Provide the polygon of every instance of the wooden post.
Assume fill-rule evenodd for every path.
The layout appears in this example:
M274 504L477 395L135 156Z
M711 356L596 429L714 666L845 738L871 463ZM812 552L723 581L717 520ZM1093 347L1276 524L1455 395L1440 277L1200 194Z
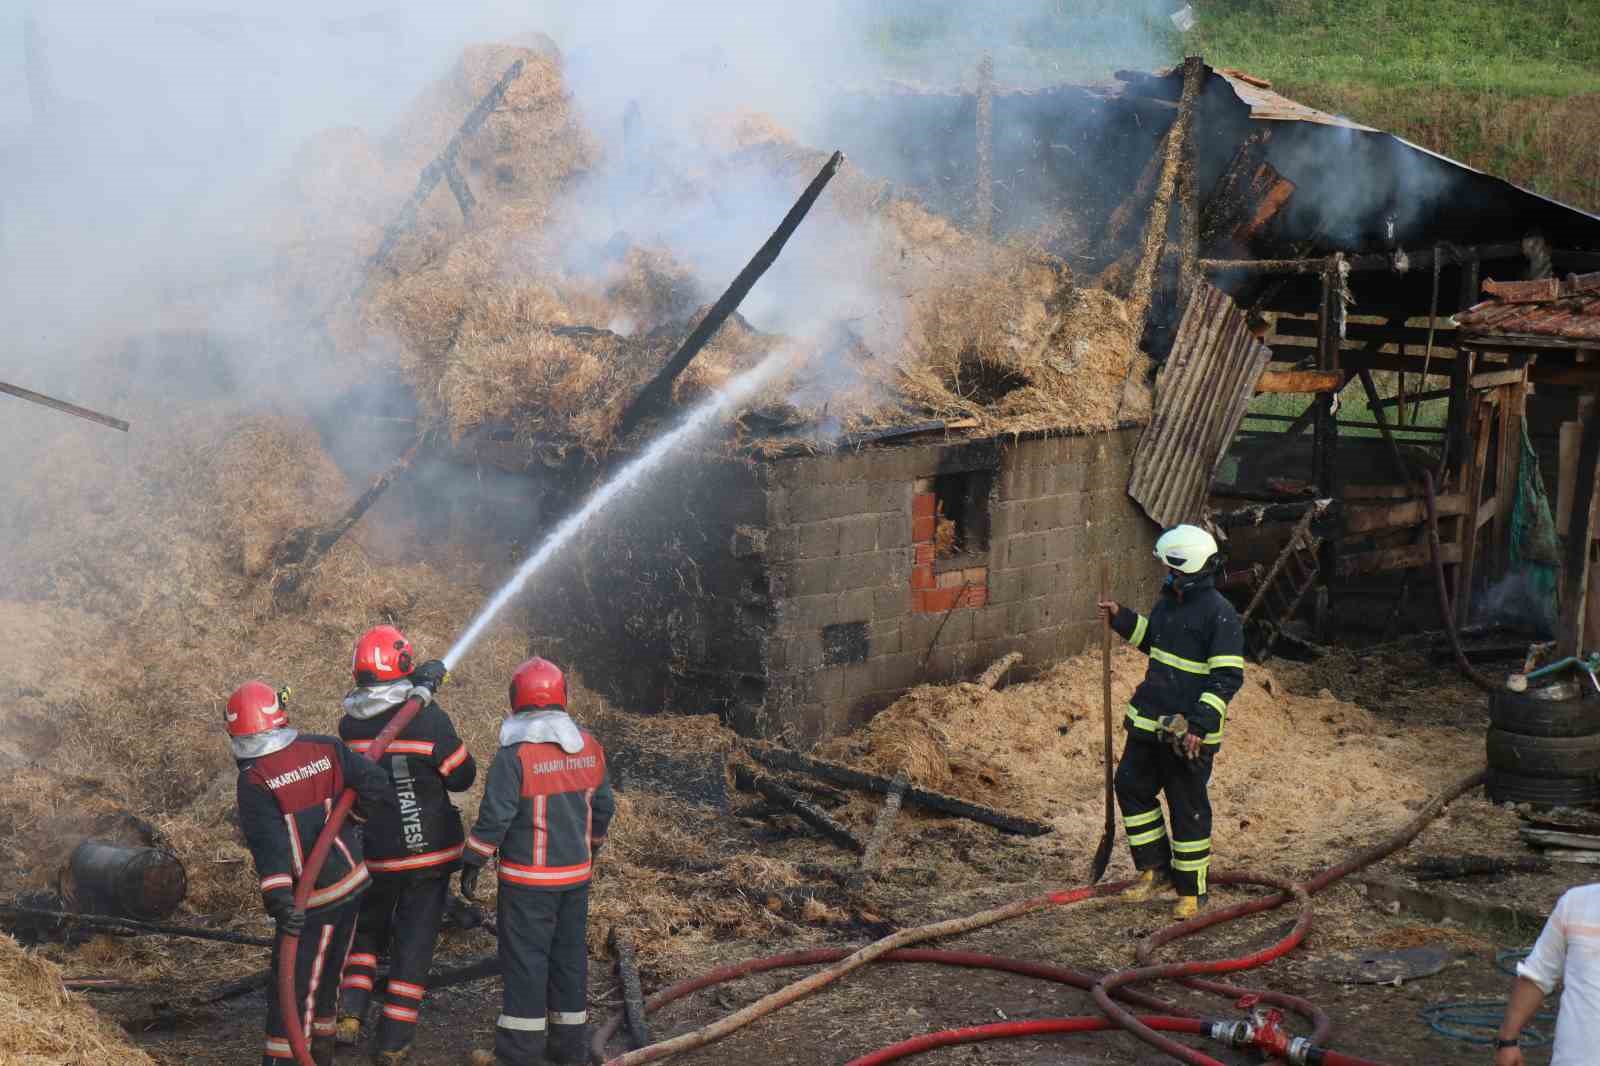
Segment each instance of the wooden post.
M470 219L476 204L475 198L468 184L456 165L454 159L447 159L444 164L444 177L457 202L464 219Z
M1471 448L1462 466L1461 481L1468 501L1465 513L1459 520L1457 541L1461 547L1461 561L1454 576L1454 601L1457 627L1464 626L1469 622L1480 530L1477 515L1484 502L1484 478L1487 463L1491 412L1487 399L1480 399L1475 404L1470 423L1474 430L1467 436ZM1458 353L1458 361L1465 353Z
M1590 578L1590 564L1594 529L1593 510L1597 471L1600 467L1600 412L1592 408L1583 421L1583 433L1579 456L1573 502L1564 550L1561 598L1561 621L1558 631L1557 655L1563 657L1579 654L1585 624Z
M1180 151L1184 138L1184 130L1191 119L1205 67L1200 57L1190 57L1185 60L1183 89L1177 116L1164 144L1162 169L1144 236L1143 248L1131 287L1128 315L1136 339L1143 336L1161 255L1166 242L1172 197L1176 185Z
M985 237L992 233L994 207L992 165L992 117L994 70L992 56L985 54L981 60L978 69L977 114L977 182L975 219L977 231Z
M1322 276L1322 299L1319 316L1318 369L1326 371L1340 370L1340 351L1344 332L1345 314L1342 253L1335 253L1326 260ZM1323 497L1340 498L1337 465L1337 419L1334 406L1338 393L1323 393L1314 398L1315 409L1312 479ZM1337 539L1330 537L1324 540L1319 553L1319 587L1317 595L1319 639L1328 639L1331 635L1326 629L1331 609L1331 586L1338 569Z
M1522 454L1522 413L1525 391L1522 384L1508 384L1499 387L1498 448L1496 478L1496 507L1493 529L1494 574L1497 578L1506 575L1510 566L1510 533Z
M1178 174L1178 195L1180 207L1180 227L1178 312L1181 316L1198 275L1200 216L1196 154L1196 118L1199 102L1197 98L1192 101L1187 119L1181 125L1180 159Z

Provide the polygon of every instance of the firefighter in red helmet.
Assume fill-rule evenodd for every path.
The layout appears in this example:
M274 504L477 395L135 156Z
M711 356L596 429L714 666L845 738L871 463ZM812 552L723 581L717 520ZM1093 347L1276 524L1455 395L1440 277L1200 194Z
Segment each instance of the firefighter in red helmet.
M265 908L277 923L277 939L296 934L302 943L296 959L296 1002L305 1004L302 1024L318 1066L333 1063L336 1007L340 976L356 925L357 903L371 883L359 830L345 823L311 891L305 912L296 914L292 901L305 859L323 828L329 810L346 788L356 789L362 813L371 817L392 802L386 775L335 738L301 734L289 726L282 694L259 680L241 685L228 700L224 720L238 767L237 804L240 827L255 861ZM268 997L264 1066L293 1058L276 996ZM276 987L278 950L274 945L272 987Z
M477 821L468 839L461 879L462 895L473 899L481 867L498 854L498 937L503 976L503 1008L496 1025L493 1053L474 1052L474 1061L530 1066L545 1058L562 1064L587 1062L587 963L586 936L591 863L605 838L615 807L602 745L568 716L565 677L554 664L536 657L519 666L510 682L510 713L500 731L498 752L490 769Z
M395 806L368 821L364 829L366 854L374 885L363 901L355 941L344 976L338 1035L341 1043L354 1044L374 992L379 954L389 955L389 970L373 1044L374 1061L391 1066L403 1061L410 1051L440 927L448 903L450 875L459 869L465 836L461 817L448 795L472 787L477 766L444 710L430 699L446 678L445 666L436 659L416 665L412 643L394 626L380 625L365 632L356 644L352 666L355 688L344 698L339 734L353 750L364 753L406 700L425 689L430 701L389 744L381 761Z

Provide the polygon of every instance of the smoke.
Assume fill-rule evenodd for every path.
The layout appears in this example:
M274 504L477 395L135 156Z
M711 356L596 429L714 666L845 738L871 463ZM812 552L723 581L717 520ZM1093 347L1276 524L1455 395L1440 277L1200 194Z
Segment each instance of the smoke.
M1511 572L1477 595L1473 604L1473 623L1480 625L1502 625L1530 631L1542 639L1555 635L1558 623L1556 599L1553 593L1549 567L1528 566Z

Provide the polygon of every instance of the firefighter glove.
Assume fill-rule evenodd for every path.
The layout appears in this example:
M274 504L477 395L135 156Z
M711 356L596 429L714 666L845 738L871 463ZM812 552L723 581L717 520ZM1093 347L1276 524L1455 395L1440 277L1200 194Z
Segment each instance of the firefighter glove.
M439 690L447 680L449 675L447 668L441 660L432 659L422 663L411 672L409 679L413 684L425 687L433 694L437 694Z
M266 908L270 916L274 919L281 934L298 937L304 928L305 918L304 912L295 912L292 897L285 893L275 893L265 899Z
M464 865L461 870L460 879L460 893L464 899L471 901L476 899L477 888L481 867L470 865Z

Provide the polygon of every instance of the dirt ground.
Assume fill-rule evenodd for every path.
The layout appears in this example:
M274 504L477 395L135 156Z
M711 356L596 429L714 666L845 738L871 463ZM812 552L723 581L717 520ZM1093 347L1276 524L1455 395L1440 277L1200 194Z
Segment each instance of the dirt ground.
M1389 1063L1482 1063L1484 1048L1436 1034L1418 1013L1431 1004L1503 1000L1511 978L1496 966L1496 953L1528 946L1538 928L1433 921L1371 899L1355 876L1318 896L1309 940L1284 960L1237 977L1235 984L1297 994L1320 1004L1333 1018L1332 1048ZM749 924L674 940L670 951L643 951L647 994L685 976L744 959L812 946L859 946L887 929L958 916L1081 882L1095 841L1077 832L1030 840L906 811L880 877L855 904L817 888L818 906L799 909L772 899L770 929L752 936ZM925 965L887 965L868 968L722 1042L680 1059L715 1066L762 1062L771 1066L833 1066L902 1038L938 1029L998 1021L1096 1013L1088 993L1034 979ZM1042 961L1100 974L1130 964L1138 940L1166 924L1165 904L1104 901L1043 912L935 945ZM139 1046L165 1065L247 1061L258 1052L264 1002L259 992L215 1008L173 1010L194 993L180 982L159 1003L152 995L95 995L95 1005L129 1028ZM1456 803L1410 847L1367 873L1405 881L1423 859L1464 855L1527 856L1516 836L1517 814L1471 794ZM472 1046L487 1046L500 1002L497 982L487 979L429 994L414 1061L422 1066L462 1063ZM1169 1060L1123 1033L1022 1040L943 1050L924 1056L929 1062L1152 1064ZM805 836L751 820L704 813L684 826L716 853L742 849L802 871L849 869L852 856ZM1374 741L1423 715L1456 735L1449 765L1416 768L1423 779L1460 777L1483 725L1481 701L1435 668L1426 687L1435 702L1374 707ZM1470 900L1507 903L1531 915L1544 914L1563 890L1588 878L1587 867L1553 865L1548 873L1504 875L1424 885ZM800 976L801 971L779 971L739 980L669 1006L651 1022L658 1040L706 1024ZM1396 985L1341 983L1323 968L1342 955L1420 947L1443 948L1450 958L1441 973ZM1164 960L1232 957L1270 944L1288 931L1293 915L1282 910L1221 927L1166 949ZM1270 848L1220 847L1219 868L1259 868L1304 875L1313 849L1291 843L1276 866ZM1399 822L1355 819L1328 832L1321 850L1329 862L1384 836ZM595 958L590 977L592 1014L603 1020L619 1009L620 992L608 960ZM492 937L476 931L447 933L438 966L453 966L493 951ZM1325 662L1313 671L1277 664L1278 683L1295 693L1316 698L1336 675ZM1239 1017L1234 1004L1165 984L1156 993L1212 1017ZM194 950L235 975L260 966L264 952L210 946ZM1247 794L1231 788L1219 817L1219 837L1246 814ZM722 905L731 890L708 879L694 892L693 905ZM834 812L852 825L868 819L877 805L859 797ZM94 955L54 950L69 972L89 972ZM1218 889L1210 899L1214 907L1247 898L1245 890ZM135 949L147 943L122 941L100 950L107 961ZM1548 1049L1534 1049L1528 1062L1548 1063ZM1279 790L1264 784L1258 794L1278 802ZM1251 1061L1210 1048L1223 1062ZM630 921L608 909L604 921ZM1120 846L1112 877L1125 863ZM1455 720L1438 722L1447 706ZM348 1051L340 1061L365 1061Z

